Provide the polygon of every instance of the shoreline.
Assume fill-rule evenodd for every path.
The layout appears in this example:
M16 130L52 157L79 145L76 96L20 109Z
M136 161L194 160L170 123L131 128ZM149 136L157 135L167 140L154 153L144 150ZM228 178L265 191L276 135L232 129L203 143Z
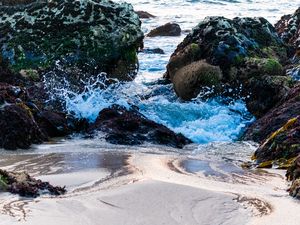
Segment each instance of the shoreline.
M297 220L297 202L289 197L285 189L286 183L280 171L267 170L267 172L237 174L219 170L218 164L210 164L210 168L224 174L225 178L217 174L213 175L204 175L205 170L191 173L181 166L190 157L177 155L164 155L144 153L106 153L91 154L90 158L95 158L96 154L103 164L86 165L86 169L72 164L68 158L63 159L69 167L65 166L69 170L59 169L60 164L46 164L47 160L51 162L51 157L57 157L57 153L50 153L46 161L32 154L33 159L29 160L31 165L40 162L39 166L46 166L45 170L37 177L57 185L67 185L68 194L58 197L45 196L35 199L24 199L4 193L0 195L4 198L0 204L0 218L3 224L83 224L155 224L245 224L249 225L266 224L292 224ZM23 161L19 158L19 163L14 163L19 169L28 162L28 157ZM81 157L83 165L88 158ZM29 166L30 170L34 171L35 166ZM73 153L65 153L76 157ZM288 203L289 209L285 208Z

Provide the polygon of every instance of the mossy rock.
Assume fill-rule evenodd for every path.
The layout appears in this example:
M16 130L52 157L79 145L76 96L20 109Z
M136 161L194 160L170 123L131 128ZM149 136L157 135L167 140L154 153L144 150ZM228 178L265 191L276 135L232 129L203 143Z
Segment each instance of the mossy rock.
M209 87L213 87L219 85L221 81L222 77L222 73L219 67L210 65L204 61L198 61L190 64L184 67L177 71L173 79L174 87L176 92L182 99L187 100L196 97L199 92L198 88Z
M126 74L130 75L127 80L132 78L131 75L136 73L137 67L137 60L136 53L138 49L142 44L143 34L141 30L141 23L136 13L134 13L132 6L126 3L117 4L106 0L85 1L55 0L50 2L44 1L40 1L30 4L11 6L0 6L0 12L3 18L0 23L1 38L0 43L3 58L9 62L9 67L14 71L18 72L22 70L44 70L53 67L58 60L70 67L77 67L87 72L92 73L106 72L110 75L116 77L121 74L124 80ZM120 60L127 66L118 67Z
M177 47L175 51L172 55L167 66L167 71L164 77L174 82L174 78L177 72L188 65L198 61L203 60L210 65L219 67L222 72L222 82L224 86L233 88L246 85L252 77L261 77L265 75L274 76L283 75L284 72L281 63L285 62L287 58L287 53L288 49L277 35L274 27L264 18L239 18L229 19L222 17L207 17L197 25ZM199 91L202 87L197 87L194 91ZM249 94L244 92L246 97Z

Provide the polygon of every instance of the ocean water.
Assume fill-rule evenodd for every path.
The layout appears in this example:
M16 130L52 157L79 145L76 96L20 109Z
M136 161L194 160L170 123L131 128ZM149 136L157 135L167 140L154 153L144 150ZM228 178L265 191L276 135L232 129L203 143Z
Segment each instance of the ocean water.
M196 143L203 144L214 142L231 142L237 140L247 125L256 119L248 113L243 99L233 101L226 105L222 99L212 99L208 101L203 101L197 98L189 102L185 102L176 97L171 84L166 86L156 81L162 78L170 56L177 46L194 26L207 16L224 16L230 18L238 16L242 17L251 16L260 16L264 17L274 24L282 15L293 12L300 6L300 2L283 0L279 1L263 0L175 0L171 1L161 0L127 0L133 5L135 10L144 10L156 16L155 18L142 20L142 28L145 34L155 27L170 22L177 22L183 30L181 37L165 37L145 38L144 42L145 48L162 48L166 54L139 53L139 72L134 81L125 83L118 83L103 90L98 87L103 83L101 79L86 82L86 88L82 93L69 91L67 81L60 86L52 90L52 97L61 99L65 104L67 111L80 118L87 118L91 121L95 120L101 110L113 104L119 104L129 108L133 105L140 107L140 112L150 119L165 125L176 132L182 133Z

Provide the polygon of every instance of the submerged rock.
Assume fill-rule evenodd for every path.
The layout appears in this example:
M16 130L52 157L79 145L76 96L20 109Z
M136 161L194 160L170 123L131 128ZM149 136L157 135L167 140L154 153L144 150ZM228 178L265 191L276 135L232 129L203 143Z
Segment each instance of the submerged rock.
M152 48L154 49L150 48L145 48L141 51L144 53L151 54L165 54L164 50L159 48Z
M136 110L133 109L129 110L117 105L115 105L110 108L105 109L100 112L98 117L94 124L89 127L89 133L92 133L96 131L101 131L105 133L105 137L106 141L114 144L133 145L138 145L147 142L155 144L165 145L178 148L181 148L185 145L192 142L181 134L176 134L165 126L156 123L146 118L140 113Z
M181 34L181 29L179 25L175 23L167 23L167 24L160 26L150 31L147 35L149 37L166 36L180 36Z
M136 13L134 13L132 6L126 3L117 4L107 0L84 1L74 0L59 0L47 1L43 0L41 1L14 1L15 5L6 0L0 8L1 19L0 22L0 47L3 60L8 61L10 68L16 71L31 69L42 69L51 68L58 59L69 67L77 67L91 74L95 74L99 72L107 72L111 77L122 78L122 80L130 80L135 75L137 67L137 50L142 44L143 34L140 27L141 23Z
M41 194L61 195L66 193L66 191L65 187L53 186L47 182L44 182L38 179L35 179L29 176L27 173L23 172L11 172L5 171L0 169L0 191L6 191L15 194L19 194L20 196L29 197L37 197Z
M248 83L249 79L256 77L279 75L283 75L283 69L282 65L287 59L287 49L277 34L274 28L268 21L263 18L241 18L227 19L223 17L207 17L195 27L191 33L178 46L174 53L173 53L167 66L167 70L165 77L173 82L176 80L177 72L183 68L191 64L200 60L205 60L206 63L220 68L222 72L222 78L219 83L222 84L228 84L232 87L239 87L241 83L244 85ZM194 83L199 85L190 86L189 92L194 94L188 98L196 97L199 90L207 84L197 82L198 76L194 76L189 82ZM181 96L177 90L185 88L177 84L175 89L181 98L187 96ZM205 74L205 67L203 67L203 71L197 74ZM185 79L191 79L191 76ZM211 76L208 72L207 76ZM181 83L184 87L184 82Z

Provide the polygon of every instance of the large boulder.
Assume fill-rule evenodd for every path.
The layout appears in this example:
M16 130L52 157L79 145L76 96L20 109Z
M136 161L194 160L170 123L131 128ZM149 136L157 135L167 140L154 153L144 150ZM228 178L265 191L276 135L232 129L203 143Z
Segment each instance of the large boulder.
M199 89L203 86L211 86L219 84L219 83L222 78L222 73L219 67L215 66L209 64L204 61L200 60L183 67L177 71L176 75L173 80L174 88L178 96L185 100L188 100L196 96L200 91Z
M96 121L89 127L88 132L93 133L96 131L100 131L105 133L105 137L106 141L114 144L133 145L138 145L147 142L155 144L165 145L178 148L181 148L185 145L192 142L181 134L176 134L165 126L156 123L146 118L140 113L134 109L129 110L117 105L112 106L112 107L105 109L100 112L98 117Z
M167 70L165 77L173 82L180 76L182 81L182 68L186 67L201 60L210 65L220 68L222 75L222 79L218 80L220 85L228 84L232 87L240 87L241 84L247 85L250 79L261 77L264 75L273 76L279 76L284 75L283 65L287 59L287 48L277 34L274 28L268 21L263 18L239 18L229 19L222 17L207 17L195 27L191 33L180 43L174 53L173 53L167 66ZM179 96L185 99L189 99L196 96L201 87L207 86L206 82L198 82L200 76L204 76L207 66L197 71L198 76L186 76L190 83L197 83L197 85L191 86L188 92L194 94L187 97L180 94L179 89L185 89L179 85L175 85L174 87ZM211 75L215 76L215 74L209 72L206 77ZM216 81L208 84L216 86ZM212 76L211 80L216 80ZM182 86L186 83L182 82Z
M6 148L4 149L14 150L19 148L24 149L29 148L31 144L36 144L41 143L46 140L46 136L42 133L32 115L26 105L20 104L4 104L6 103L2 104L0 110L0 124L1 128L0 133L0 148Z
M2 1L2 5L0 9L1 18L0 23L0 47L3 59L9 62L9 67L15 71L34 69L44 69L51 68L58 59L69 67L79 68L91 74L96 74L100 72L106 72L112 77L118 78L122 80L130 80L135 75L137 67L137 50L142 44L143 34L140 27L141 23L136 13L134 13L132 6L126 3L117 4L107 0L88 0L84 1L76 0L54 0L50 1L42 0L30 1L20 0L18 1Z
M286 124L289 120L298 116L300 111L300 86L299 82L294 86L296 87L291 88L286 97L285 97L263 116L250 125L244 135L244 140L252 140L261 143L266 139L274 132L279 129Z

